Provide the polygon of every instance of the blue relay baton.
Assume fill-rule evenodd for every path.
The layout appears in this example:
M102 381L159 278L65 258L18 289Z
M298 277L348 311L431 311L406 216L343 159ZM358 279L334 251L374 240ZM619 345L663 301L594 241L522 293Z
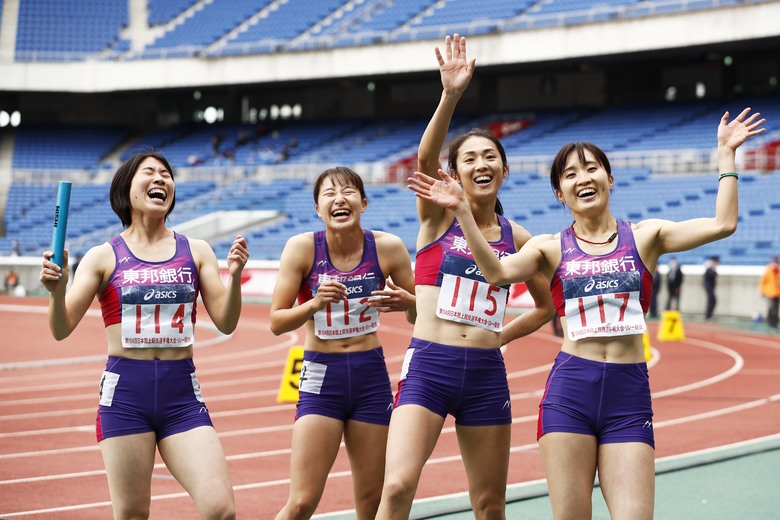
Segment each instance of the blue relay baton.
M72 183L67 181L60 181L58 185L57 198L54 215L53 226L52 249L53 253L52 262L63 268L64 246L65 242L71 190Z

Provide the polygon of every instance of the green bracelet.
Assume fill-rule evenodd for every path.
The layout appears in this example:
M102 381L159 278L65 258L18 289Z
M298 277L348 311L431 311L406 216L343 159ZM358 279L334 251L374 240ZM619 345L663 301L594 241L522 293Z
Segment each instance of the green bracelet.
M726 173L721 173L719 177L719 181L723 179L725 177L731 177L732 175L736 179L740 178L737 172L724 172Z

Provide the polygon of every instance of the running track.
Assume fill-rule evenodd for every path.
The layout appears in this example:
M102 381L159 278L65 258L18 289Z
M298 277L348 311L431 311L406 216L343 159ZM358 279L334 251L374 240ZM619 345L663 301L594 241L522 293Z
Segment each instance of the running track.
M103 519L111 517L109 497L99 449L95 441L94 424L99 379L105 363L103 324L94 306L71 337L59 343L50 337L45 314L46 299L17 299L0 296L0 327L3 337L0 353L0 519ZM777 337L729 330L716 325L685 322L685 342L653 342L654 357L650 372L654 400L657 457L661 458L780 433L780 342ZM272 519L287 498L291 433L294 405L275 402L289 346L303 344L298 332L275 337L268 329L268 306L245 304L238 330L230 338L219 335L203 316L199 323L196 362L202 389L229 461L239 518ZM547 326L529 338L514 342L506 353L514 415L509 483L522 483L544 478L535 439L536 415L540 393L560 343ZM453 426L451 417L423 474L417 498L432 497L465 492L466 484ZM197 519L191 500L158 460L153 479L152 518ZM351 478L343 448L331 473L318 514L351 509ZM383 316L381 333L391 376L398 376L411 329L399 314ZM651 324L651 338L655 337L655 324Z

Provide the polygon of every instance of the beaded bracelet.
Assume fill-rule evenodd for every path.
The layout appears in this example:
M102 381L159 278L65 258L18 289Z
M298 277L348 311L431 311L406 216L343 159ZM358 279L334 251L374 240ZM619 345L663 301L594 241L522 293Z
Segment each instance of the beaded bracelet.
M737 172L724 172L726 173L721 173L719 177L719 181L723 179L725 177L731 177L732 175L736 179L740 178Z

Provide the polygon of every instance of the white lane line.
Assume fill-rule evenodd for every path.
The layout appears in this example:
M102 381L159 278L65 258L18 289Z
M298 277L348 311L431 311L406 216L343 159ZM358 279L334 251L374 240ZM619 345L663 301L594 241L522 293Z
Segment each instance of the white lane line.
M682 393L712 385L729 378L738 373L744 366L744 358L737 352L731 348L718 344L706 341L694 339L686 339L686 343L688 343L719 352L733 359L734 363L729 369L709 378L698 381L693 383L672 388L665 390L652 393L652 398L656 399Z

